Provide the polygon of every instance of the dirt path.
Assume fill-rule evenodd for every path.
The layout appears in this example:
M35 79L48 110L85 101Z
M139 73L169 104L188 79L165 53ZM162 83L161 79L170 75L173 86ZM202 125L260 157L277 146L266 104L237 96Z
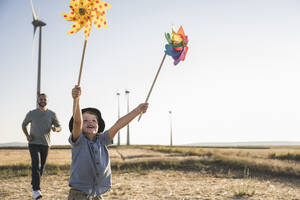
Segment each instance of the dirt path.
M248 179L226 178L217 178L210 175L199 172L167 171L155 171L136 173L127 173L113 172L113 187L108 193L104 195L105 199L126 200L160 200L158 199L179 200L187 199L196 200L227 200L231 199L268 200L300 200L300 181L286 182L283 180L268 180ZM31 199L31 193L29 188L30 184L30 177L19 177L15 178L4 179L0 180L0 200L13 200L18 199L27 200ZM42 187L43 199L50 200L58 200L67 199L68 191L68 180L69 176L66 172L59 175L48 175L43 178L41 186ZM243 193L247 194L239 198L234 195Z
M113 199L116 200L184 200L188 199L195 200L228 200L232 199L267 200L300 200L300 180L275 179L269 180L258 179L236 178L227 177L223 174L221 177L217 177L204 170L198 171L151 170L150 171L138 171L128 173L117 171L113 171L113 186L111 190L103 196L107 200ZM190 159L194 157L184 157L175 153L162 153L144 149L128 149L124 148L116 149L109 149L112 162L134 162L142 160L163 159L167 160L172 159ZM0 178L0 200L31 200L30 182L31 176L7 178ZM67 171L63 171L56 175L47 175L43 177L41 185L44 200L63 200L67 199L69 189L68 184L69 175ZM30 161L28 150L0 150L0 165L11 164L29 163ZM47 164L70 164L71 151L69 150L50 150Z

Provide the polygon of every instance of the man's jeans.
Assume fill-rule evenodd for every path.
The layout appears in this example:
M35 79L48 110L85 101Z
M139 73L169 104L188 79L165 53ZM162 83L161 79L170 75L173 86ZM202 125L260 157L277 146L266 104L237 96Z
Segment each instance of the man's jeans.
M49 146L42 145L36 144L29 144L29 149L31 157L32 164L31 169L32 167L32 179L31 184L34 191L39 190L40 190L40 180L42 176L48 154Z

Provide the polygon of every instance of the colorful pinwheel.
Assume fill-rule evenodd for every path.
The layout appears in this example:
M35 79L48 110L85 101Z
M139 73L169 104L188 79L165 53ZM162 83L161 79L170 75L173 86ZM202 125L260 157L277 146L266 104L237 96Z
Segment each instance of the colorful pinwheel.
M72 11L68 14L64 12L63 11L62 16L68 21L72 21L76 22L72 25L72 29L67 33L70 34L74 34L76 33L84 27L84 31L85 39L87 39L90 35L92 24L94 21L94 25L97 29L102 27L106 28L107 26L107 22L105 18L106 10L110 9L111 5L109 3L99 0L71 0L70 4L69 8L70 7Z
M162 60L155 77L153 81L150 89L146 98L145 103L149 102L148 101L153 88L159 74L162 66L166 57L166 55L172 56L174 60L174 65L177 65L180 61L184 61L188 50L187 44L188 42L188 36L186 36L182 27L181 25L177 33L173 30L172 31L172 38L169 33L165 33L165 37L169 43L165 45L165 53ZM138 122L141 118L142 114L138 117Z
M64 12L63 11L62 16L68 21L73 21L72 29L67 33L70 34L74 34L81 30L84 26L84 30L83 32L85 36L84 45L81 59L80 70L77 85L80 85L81 76L82 72L84 57L88 38L90 34L92 27L93 22L94 26L98 29L102 27L106 28L107 26L107 22L105 18L106 10L110 9L111 5L109 3L99 0L71 0L69 8L70 7L72 11L68 14ZM74 104L73 113L73 117L75 114L75 109L76 105Z
M173 29L172 32L172 38L169 33L165 33L165 38L166 38L168 42L169 43L165 45L165 53L170 56L174 59L174 65L177 65L180 61L184 61L188 50L187 44L188 42L188 36L186 36L182 27L181 25L179 29L177 32L177 34Z

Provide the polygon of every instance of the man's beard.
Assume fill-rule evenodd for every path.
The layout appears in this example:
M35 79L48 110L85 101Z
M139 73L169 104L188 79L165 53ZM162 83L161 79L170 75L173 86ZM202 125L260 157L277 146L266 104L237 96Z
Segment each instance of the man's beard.
M38 105L42 108L44 108L46 105L46 103L38 103Z

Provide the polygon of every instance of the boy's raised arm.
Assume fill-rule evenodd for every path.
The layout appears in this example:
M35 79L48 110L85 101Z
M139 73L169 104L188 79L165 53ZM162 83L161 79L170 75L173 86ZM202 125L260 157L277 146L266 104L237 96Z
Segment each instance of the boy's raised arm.
M116 135L119 130L125 126L136 117L142 113L144 113L146 112L148 107L148 103L142 103L133 110L126 115L122 117L118 120L117 121L109 130L110 139L113 140L114 136Z
M74 117L73 126L72 137L73 141L76 141L79 137L81 135L82 129L82 114L81 112L79 100L81 95L81 87L77 85L72 89L73 105L74 110L73 113L73 119Z

